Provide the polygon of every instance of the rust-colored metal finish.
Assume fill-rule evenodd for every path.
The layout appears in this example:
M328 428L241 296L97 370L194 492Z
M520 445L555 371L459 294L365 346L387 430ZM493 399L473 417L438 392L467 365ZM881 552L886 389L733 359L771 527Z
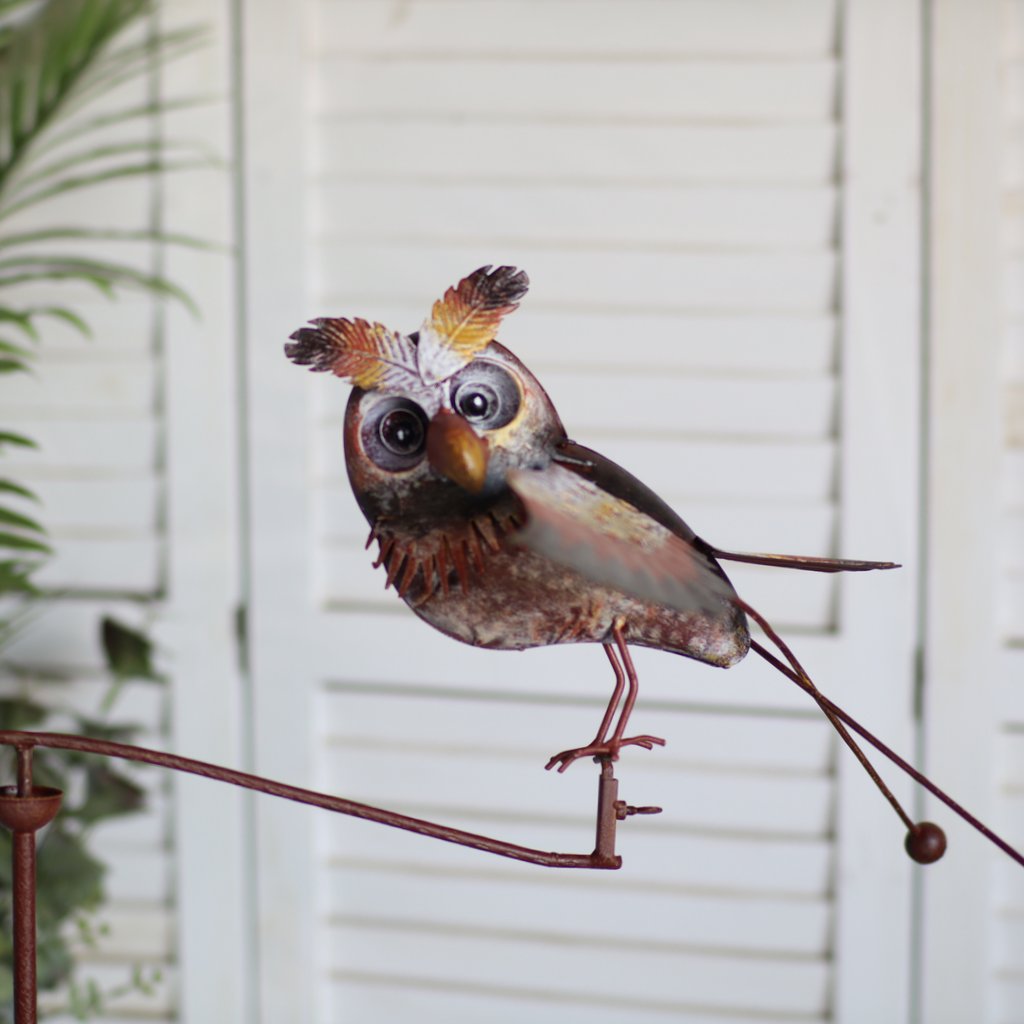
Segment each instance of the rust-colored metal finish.
M17 1024L35 1024L37 1017L36 978L36 833L53 820L60 808L62 797L60 789L32 786L31 747L18 746L17 785L0 787L0 824L12 832L13 946L14 958L15 1018Z
M59 790L32 786L32 751L37 747L69 750L149 764L191 774L408 831L501 856L546 867L609 870L619 869L623 860L615 853L616 823L634 814L657 813L661 808L628 806L618 798L618 781L614 775L611 757L600 758L595 850L591 853L561 853L534 849L231 769L165 752L72 734L0 730L0 745L13 747L17 753L17 784L0 788L0 823L13 833L15 992L15 1024L35 1024L36 1020L36 933L35 910L36 878L36 833L57 816L63 795Z
M609 868L607 849L600 858L593 854L575 854L541 851L338 797L294 786L224 767L160 751L76 735L38 732L0 731L0 745L15 746L20 753L36 746L71 750L151 764L216 780L259 792L359 818L514 859L549 867L588 868ZM610 835L614 837L614 808L608 810L599 805L599 812L610 818Z

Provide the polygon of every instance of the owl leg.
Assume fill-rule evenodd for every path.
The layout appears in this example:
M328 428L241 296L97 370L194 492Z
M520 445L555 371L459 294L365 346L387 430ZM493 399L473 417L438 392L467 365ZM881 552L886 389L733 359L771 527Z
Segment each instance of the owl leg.
M620 749L625 746L637 745L649 750L655 745L665 745L664 739L648 735L641 735L624 738L624 733L638 694L638 677L624 638L622 622L616 622L613 627L614 644L606 642L603 646L615 673L616 683L595 738L586 746L563 751L553 756L544 767L549 770L558 764L558 772L563 772L575 761L584 757L604 758L613 761L618 759ZM615 728L609 739L608 732L627 680L629 688Z

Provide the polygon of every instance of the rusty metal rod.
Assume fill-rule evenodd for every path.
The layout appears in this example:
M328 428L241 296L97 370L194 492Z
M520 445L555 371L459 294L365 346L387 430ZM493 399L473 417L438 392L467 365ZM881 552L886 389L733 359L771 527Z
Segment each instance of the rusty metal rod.
M614 834L616 821L613 801L599 801L599 834L606 836L601 850L588 854L559 853L534 849L330 795L282 783L239 771L161 751L70 734L0 730L0 745L14 746L20 754L36 746L54 749L66 749L155 765L205 777L255 791L367 820L501 856L547 867L597 869L616 869L622 861L614 855Z
M779 671L811 696L822 710L834 716L859 735L893 763L1016 862L1024 867L1024 855L993 831L931 780L916 769L851 716L814 687L809 687L804 679L760 645L756 645L759 654Z
M15 1017L16 1024L37 1024L36 934L36 834L31 831L19 831L12 834L13 899L13 938Z

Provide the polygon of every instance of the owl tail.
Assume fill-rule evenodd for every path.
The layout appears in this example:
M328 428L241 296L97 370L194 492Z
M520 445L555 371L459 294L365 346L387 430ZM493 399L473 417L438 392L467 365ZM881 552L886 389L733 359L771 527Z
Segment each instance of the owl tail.
M849 730L855 732L1015 861L1024 867L1024 855L986 826L929 779L903 759L841 708L821 693L788 647L762 615L741 599L736 598L736 604L757 623L786 660L786 664L754 639L750 648L812 697L906 826L908 831L904 845L910 857L920 863L931 863L941 858L946 848L946 838L942 828L931 822L914 822L871 764Z
M900 568L899 563L827 558L812 556L728 552L708 545L711 554L718 559L777 567L819 572L834 573L852 571L867 571Z

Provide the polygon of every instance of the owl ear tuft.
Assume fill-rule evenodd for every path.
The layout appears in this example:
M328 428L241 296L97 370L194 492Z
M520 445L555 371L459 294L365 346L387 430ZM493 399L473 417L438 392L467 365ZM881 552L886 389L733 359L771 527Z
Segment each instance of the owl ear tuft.
M285 345L285 355L297 365L308 366L315 372L331 372L364 389L393 390L406 390L421 384L416 363L416 347L412 340L379 324L360 319L320 318L309 322L314 326L301 328L291 335L291 343Z
M478 269L445 292L444 297L435 303L430 316L421 327L418 354L419 370L424 380L430 382L442 381L469 362L494 339L501 319L516 309L530 286L526 272L510 266L502 266L495 269L488 265Z

